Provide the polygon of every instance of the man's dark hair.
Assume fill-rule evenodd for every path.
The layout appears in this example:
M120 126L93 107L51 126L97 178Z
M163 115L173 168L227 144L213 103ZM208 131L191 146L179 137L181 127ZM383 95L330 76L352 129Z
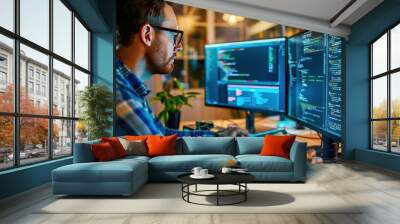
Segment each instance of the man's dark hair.
M143 24L148 23L154 25L161 25L164 20L164 14L163 9L165 4L164 0L118 0L117 5L117 26L118 36L117 34L118 43L122 45L129 45L133 35L138 33L140 30L140 28Z

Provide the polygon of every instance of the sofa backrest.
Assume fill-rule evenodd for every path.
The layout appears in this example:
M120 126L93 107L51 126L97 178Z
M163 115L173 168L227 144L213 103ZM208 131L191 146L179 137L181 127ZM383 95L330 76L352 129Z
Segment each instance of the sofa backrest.
M236 145L236 155L251 154L258 154L260 153L263 146L264 138L265 137L237 137L236 140L237 144Z
M177 142L177 154L187 154L191 155L200 154L218 154L235 155L235 139L232 137L181 137Z
M102 141L98 140L92 140L94 141L90 141L79 143L75 143L75 146L73 156L73 163L77 163L94 162L96 161L94 155L91 150L91 145L94 144L98 144Z

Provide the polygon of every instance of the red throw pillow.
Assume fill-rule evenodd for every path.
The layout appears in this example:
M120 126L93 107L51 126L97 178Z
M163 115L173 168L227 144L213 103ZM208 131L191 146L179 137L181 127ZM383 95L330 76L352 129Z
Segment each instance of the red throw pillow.
M94 144L91 145L91 149L97 161L103 162L104 161L108 161L116 159L117 157L113 148L111 144L107 142L102 142L104 143Z
M151 135L152 136L148 136L146 141L148 150L148 156L152 157L164 155L176 155L176 140L178 136L176 135L167 136L163 136Z
M103 142L107 142L110 143L110 144L114 150L115 154L116 154L117 158L125 157L126 155L126 150L125 150L120 142L117 137L104 137L100 140Z
M124 138L129 141L134 141L138 140L142 141L146 141L147 137L148 137L147 135L139 136L131 136L127 135L122 138Z
M295 140L296 136L294 135L280 136L266 135L264 138L264 143L260 155L265 156L278 156L283 157L289 159L290 157L290 149L292 145Z

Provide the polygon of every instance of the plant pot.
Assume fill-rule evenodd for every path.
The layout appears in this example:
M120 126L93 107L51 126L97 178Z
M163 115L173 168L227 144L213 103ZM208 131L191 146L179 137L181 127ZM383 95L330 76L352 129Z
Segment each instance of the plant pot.
M169 118L166 123L165 125L169 128L172 129L179 129L180 121L180 115L181 115L180 111L175 111L177 112L169 112Z

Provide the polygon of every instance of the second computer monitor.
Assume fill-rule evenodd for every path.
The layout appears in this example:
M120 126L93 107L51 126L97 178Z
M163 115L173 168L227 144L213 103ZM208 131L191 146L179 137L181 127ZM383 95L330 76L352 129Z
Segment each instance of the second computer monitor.
M271 39L217 44L209 44L205 46L205 88L206 104L213 106L231 107L236 108L253 111L278 112L285 112L285 80L286 65L285 61L286 43L286 38Z

